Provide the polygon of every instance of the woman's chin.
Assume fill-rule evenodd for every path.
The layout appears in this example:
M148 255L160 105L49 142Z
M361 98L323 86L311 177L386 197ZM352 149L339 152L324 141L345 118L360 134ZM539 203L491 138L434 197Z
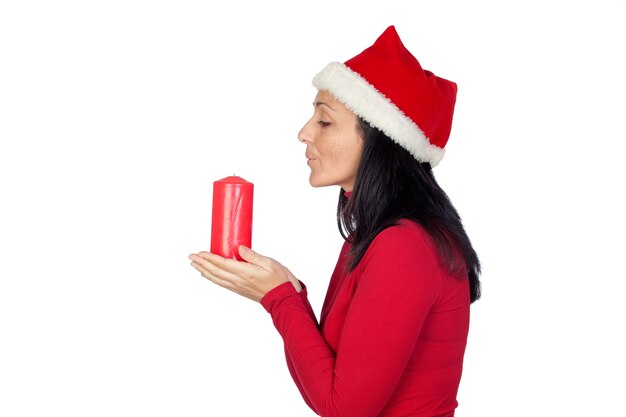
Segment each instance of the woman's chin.
M325 187L331 185L332 185L318 178L317 178L313 175L312 174L309 178L309 182L312 187L315 188Z
M319 188L320 186L319 184L314 181L310 179L309 180L310 185L314 188Z

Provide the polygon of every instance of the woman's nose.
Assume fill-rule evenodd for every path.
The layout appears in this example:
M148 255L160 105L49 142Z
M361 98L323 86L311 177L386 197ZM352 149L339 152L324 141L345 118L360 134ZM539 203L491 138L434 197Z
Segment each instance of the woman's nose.
M300 130L298 134L298 140L302 143L310 143L311 139L310 133L308 129L307 128L309 124L308 121Z

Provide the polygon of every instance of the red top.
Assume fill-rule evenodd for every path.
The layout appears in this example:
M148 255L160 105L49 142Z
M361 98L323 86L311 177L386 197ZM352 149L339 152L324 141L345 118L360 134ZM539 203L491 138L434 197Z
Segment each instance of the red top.
M279 285L264 296L260 303L271 315L275 326L284 340L288 368L305 401L321 417L453 416L457 405L456 396L460 380L469 324L469 279L450 276L440 264L436 249L428 233L417 223L402 219L398 225L385 229L374 239L358 265L352 272L346 272L345 267L350 244L344 243L329 285L318 325L304 289L298 294L290 282Z

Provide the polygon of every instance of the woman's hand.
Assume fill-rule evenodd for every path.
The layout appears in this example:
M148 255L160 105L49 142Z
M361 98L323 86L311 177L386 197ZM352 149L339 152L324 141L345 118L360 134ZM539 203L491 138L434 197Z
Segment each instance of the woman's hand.
M285 282L290 281L299 293L302 289L300 283L294 275L283 265L271 258L263 256L242 245L239 248L239 254L246 262L229 259L204 251L188 256L192 261L191 265L199 271L202 276L214 283L243 296L258 302L272 289Z

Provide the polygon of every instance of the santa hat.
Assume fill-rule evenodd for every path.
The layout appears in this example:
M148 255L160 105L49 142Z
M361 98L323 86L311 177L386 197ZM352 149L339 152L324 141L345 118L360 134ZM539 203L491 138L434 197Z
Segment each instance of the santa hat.
M314 77L313 84L318 90L326 90L356 114L383 132L393 140L406 149L420 162L429 162L434 168L443 157L451 128L457 88L455 83L436 76L432 72L423 69L415 57L405 48L393 26L389 26L373 45L344 63L332 62Z

